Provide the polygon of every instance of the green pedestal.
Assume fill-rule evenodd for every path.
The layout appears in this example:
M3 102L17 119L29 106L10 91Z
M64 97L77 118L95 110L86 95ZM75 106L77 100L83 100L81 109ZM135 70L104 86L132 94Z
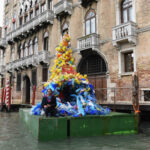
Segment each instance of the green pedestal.
M70 136L73 137L92 136L106 135L115 134L128 134L137 133L138 129L137 118L135 115L131 114L117 113L113 113L113 111L110 115L102 116L89 116L78 118L74 118L70 120Z
M42 141L47 141L61 139L65 139L68 137L81 137L98 136L102 135L119 134L131 134L138 133L138 121L137 117L133 114L119 113L112 113L108 115L104 116L88 116L76 118L70 117L49 118L44 117L40 116L33 116L29 114L29 109L20 109L19 114L20 114L20 118L31 132L34 138L35 137L37 140Z
M25 125L26 125L28 129L35 138L40 141L47 141L59 139L66 139L67 137L67 119L65 118L49 118L38 116L34 116L29 114L29 109L20 109L19 112L20 118Z

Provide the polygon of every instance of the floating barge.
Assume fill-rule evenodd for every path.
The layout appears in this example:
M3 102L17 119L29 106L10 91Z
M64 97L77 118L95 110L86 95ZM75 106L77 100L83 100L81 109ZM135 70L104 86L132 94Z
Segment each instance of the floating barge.
M69 137L71 138L76 137L87 137L94 136L107 135L111 135L116 134L114 135L129 134L134 134L138 133L138 120L137 115L125 113L122 113L112 112L108 115L102 116L88 116L75 118L71 117L61 117L55 118L57 117L52 117L47 118L43 116L36 116L30 115L30 109L20 109L19 112L20 119L25 125L31 133L35 139L36 138L39 141L47 141L61 139L65 139Z

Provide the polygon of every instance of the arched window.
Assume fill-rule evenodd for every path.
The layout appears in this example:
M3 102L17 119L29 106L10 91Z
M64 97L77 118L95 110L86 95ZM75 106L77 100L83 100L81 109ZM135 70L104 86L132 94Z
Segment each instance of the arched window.
M46 9L46 4L44 0L41 4L41 12L44 12Z
M29 50L28 48L29 52L28 51L29 55L32 55L33 54L32 47L32 40L30 40L29 43Z
M68 23L65 22L62 26L62 37L66 32L69 33L69 28Z
M132 0L123 0L121 4L121 19L122 17L121 21L122 19L122 23L125 23L129 21L133 21L133 11Z
M15 60L15 50L14 46L11 46L11 47L10 60L13 61Z
M22 48L21 43L18 47L18 59L22 58L21 57L21 52Z
M48 51L48 38L49 40L48 32L45 32L44 35L44 48L43 46L44 50Z
M35 1L35 16L39 15L39 6L38 2L40 1L36 0Z
M19 14L22 15L22 9L21 7L20 12Z
M28 44L25 42L23 46L23 57L29 56L28 55Z
M20 27L23 23L23 18L22 13L22 9L21 7L19 14L20 14L19 19L19 25Z
M32 0L30 2L30 8L34 7L33 6L33 4Z
M48 9L52 10L52 0L48 0Z
M86 35L88 35L96 32L96 12L92 9L88 11L85 17L85 31Z
M38 54L38 40L36 36L33 41L33 54Z
M25 5L25 12L27 12L28 7L29 6Z

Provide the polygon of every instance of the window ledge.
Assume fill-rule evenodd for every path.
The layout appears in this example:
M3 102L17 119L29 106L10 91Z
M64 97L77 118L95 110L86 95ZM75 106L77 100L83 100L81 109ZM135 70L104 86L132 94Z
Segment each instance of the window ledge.
M122 76L130 76L135 72L127 72L125 73L126 72L119 74Z

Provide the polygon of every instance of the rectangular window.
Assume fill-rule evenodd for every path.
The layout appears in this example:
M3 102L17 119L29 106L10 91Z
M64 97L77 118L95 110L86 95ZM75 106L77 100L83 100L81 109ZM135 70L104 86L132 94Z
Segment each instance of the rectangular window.
M144 90L144 101L150 101L150 90Z
M1 87L4 87L5 85L5 78L2 78L1 81Z
M44 50L48 51L48 37L47 37L45 38L44 39Z
M19 74L21 73L17 74L17 85L16 89L17 91L21 91L21 74Z
M33 69L35 70L32 70L32 84L36 86L37 84L37 69Z
M20 17L19 20L19 26L23 25L22 24L22 17Z
M43 82L47 82L48 78L48 67L43 67L42 72L42 80Z
M133 52L126 52L128 53L124 53L124 64L125 70L123 71L128 72L133 72L134 70L134 65L133 56Z

